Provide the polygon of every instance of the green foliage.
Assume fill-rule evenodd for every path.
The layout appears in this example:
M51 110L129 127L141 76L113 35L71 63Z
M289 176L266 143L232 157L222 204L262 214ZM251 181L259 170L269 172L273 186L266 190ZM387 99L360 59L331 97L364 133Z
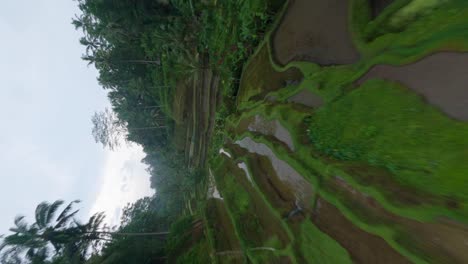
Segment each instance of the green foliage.
M194 219L192 216L186 216L182 217L172 224L170 228L170 236L168 240L166 249L169 255L176 252L182 248L185 243L189 240L190 236L190 230L192 226Z
M80 224L74 217L79 210L73 210L73 205L80 201L73 201L66 206L58 216L56 216L57 210L63 205L64 201L58 200L51 204L47 202L42 202L36 207L35 214L35 223L29 225L25 220L23 216L16 217L14 221L15 226L10 229L13 234L4 237L0 249L1 256L3 262L14 262L25 253L26 258L32 263L40 263L40 261L44 261L50 257L49 249L54 248L55 255L74 263L79 263L84 262L91 246L95 249L103 238L97 231L102 225L103 215L99 214L92 216L86 224Z
M113 238L111 242L107 243L100 253L96 254L87 261L88 264L99 263L120 264L135 264L164 263L165 255L164 249L165 245L165 241L164 237L147 235L149 236L117 236ZM169 224L166 218L157 213L152 207L153 198L146 197L132 204L125 207L121 222L122 224L117 231L121 233L147 233L164 231Z
M180 264L200 264L211 263L211 259L209 254L210 248L207 240L203 239L190 248L186 253L177 258L177 263Z

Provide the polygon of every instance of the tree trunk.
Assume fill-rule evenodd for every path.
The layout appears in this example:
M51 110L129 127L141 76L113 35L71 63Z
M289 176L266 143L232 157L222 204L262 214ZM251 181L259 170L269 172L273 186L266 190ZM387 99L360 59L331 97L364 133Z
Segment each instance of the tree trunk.
M159 65L161 64L159 60L155 61L147 60L119 60L119 62L133 63L142 64L154 64Z
M160 232L148 232L138 233L120 232L109 232L101 231L97 231L95 232L84 232L87 234L105 235L116 236L165 236L169 234L169 232L168 231Z
M167 126L152 126L154 127L149 127L133 128L126 128L130 131L131 130L141 130L154 129L167 128Z

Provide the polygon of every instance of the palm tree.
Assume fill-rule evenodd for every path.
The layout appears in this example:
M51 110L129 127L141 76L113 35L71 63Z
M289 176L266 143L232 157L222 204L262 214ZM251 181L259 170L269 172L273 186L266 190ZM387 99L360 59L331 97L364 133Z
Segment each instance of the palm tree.
M80 262L85 260L89 249L92 248L96 250L104 243L111 241L113 237L120 236L160 236L164 238L169 232L155 232L135 233L113 232L103 230L104 213L97 213L90 217L87 223L83 224L76 220L75 216L80 210L73 210L73 205L81 201L77 200L73 201L66 206L57 217L55 217L58 210L64 203L61 199L51 204L47 202L43 202L37 206L35 213L35 223L30 225L25 221L24 216L17 216L14 221L15 226L9 229L13 234L3 237L3 241L0 246L1 259L2 263L15 263L19 256L25 256L33 262L32 260L44 260L49 258L49 249L52 245L55 251L55 256L62 256L71 260Z
M35 213L35 223L29 225L25 220L25 216L16 216L14 222L15 226L9 229L14 233L5 237L0 245L0 251L3 257L8 256L8 258L13 259L18 255L25 253L27 257L31 259L36 258L47 258L48 252L48 246L52 245L56 252L61 252L65 247L76 243L79 234L75 229L73 222L75 216L79 210L73 210L73 205L80 202L77 200L70 203L65 207L57 217L55 217L58 210L64 201L58 200L51 204L43 202L37 206Z

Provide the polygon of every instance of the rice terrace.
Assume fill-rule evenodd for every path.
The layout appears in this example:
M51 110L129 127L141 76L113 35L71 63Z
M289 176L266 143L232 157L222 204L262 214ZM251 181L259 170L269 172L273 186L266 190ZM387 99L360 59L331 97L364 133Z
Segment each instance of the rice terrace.
M77 0L80 11L74 21L87 51L82 57L99 71L99 84L108 92L114 119L106 124L105 113L93 119L95 141L112 148L112 136L121 126L125 139L142 145L154 195L127 208L125 221L116 230L120 235L88 235L102 228L98 219L89 219L96 229L82 233L80 226L62 240L53 241L57 253L40 263L297 263L389 263L468 263L468 0L208 0L128 1L132 4L117 1ZM3 253L20 244L11 237L21 235L20 229L12 229L13 234L5 238ZM81 242L83 238L102 242L96 251L75 252L91 245ZM39 254L42 247L32 243L32 254ZM65 262L74 253L78 262Z

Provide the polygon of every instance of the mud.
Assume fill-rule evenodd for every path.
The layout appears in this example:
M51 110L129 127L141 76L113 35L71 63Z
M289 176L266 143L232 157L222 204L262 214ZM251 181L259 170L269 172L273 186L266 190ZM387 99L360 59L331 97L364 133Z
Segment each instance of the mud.
M381 263L395 264L398 263L412 263L394 249L383 239L377 236L364 231L356 226L349 220L334 206L321 198L318 198L315 210L312 219L315 225L323 232L324 232L334 239L343 247L348 251L354 262L359 263L370 263L368 264Z
M237 101L263 100L269 92L276 91L292 83L301 83L303 76L300 70L296 68L290 68L283 72L277 72L271 65L267 47L264 45L257 55L248 63L245 69L244 69Z
M212 229L214 246L216 252L235 251L241 250L241 246L239 241L236 236L233 225L230 219L227 211L222 201L214 199L208 199L206 206L206 215L208 226Z
M360 85L366 81L373 78L378 78L398 82L421 95L430 103L452 118L468 122L468 53L462 53L442 52L428 56L417 62L403 66L379 65L372 67L357 83Z
M281 64L285 65L292 61L309 61L322 65L349 64L355 62L359 59L359 55L352 41L351 35L348 28L349 10L349 1L345 0L292 0L289 7L283 18L281 23L273 36L273 50L277 61Z
M324 103L323 99L316 95L310 91L306 90L303 90L298 93L292 96L288 99L288 102L296 103L299 104L314 108L317 108L323 105Z
M379 225L384 224L395 227L400 231L395 240L410 251L416 254L430 262L436 260L437 263L466 263L468 260L468 227L449 221L439 221L431 223L421 222L396 215L387 211L372 198L356 190L344 180L339 177L335 177L325 185L329 190L341 197L341 201L359 217L370 224Z
M375 18L383 12L386 7L387 7L395 1L396 0L370 0L369 2L371 9L372 18Z
M361 185L374 187L381 191L388 201L396 205L403 206L414 206L426 204L429 205L442 205L445 203L439 198L428 193L422 193L421 191L413 189L407 186L403 186L394 180L393 174L381 168L370 166L366 164L352 163L349 162L345 164L336 164L349 174L353 176Z

